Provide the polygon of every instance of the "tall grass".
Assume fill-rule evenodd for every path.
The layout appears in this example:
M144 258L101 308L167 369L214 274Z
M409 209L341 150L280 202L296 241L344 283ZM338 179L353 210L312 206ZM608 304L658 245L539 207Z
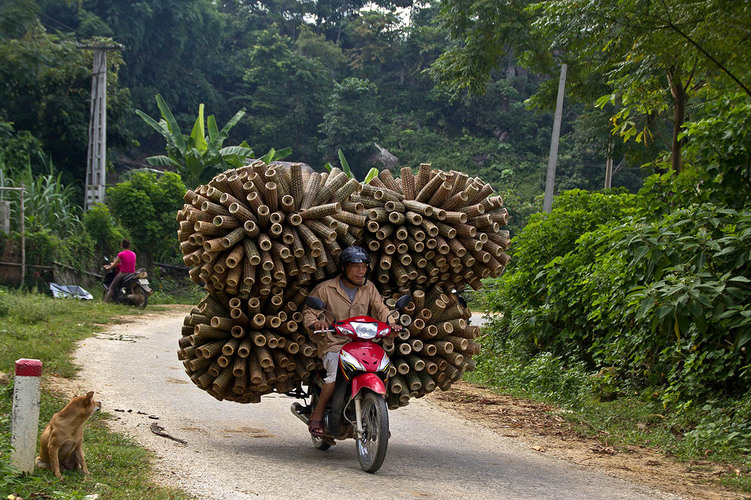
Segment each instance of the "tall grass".
M5 187L24 187L24 211L26 231L37 231L42 230L63 237L73 234L81 229L82 208L75 201L78 193L74 187L63 185L61 178L61 173L55 174L51 163L49 174L38 176L33 174L30 162L21 170L12 170L0 164L1 173ZM3 194L4 199L11 201L11 230L18 230L20 218L20 193L16 191L10 191Z

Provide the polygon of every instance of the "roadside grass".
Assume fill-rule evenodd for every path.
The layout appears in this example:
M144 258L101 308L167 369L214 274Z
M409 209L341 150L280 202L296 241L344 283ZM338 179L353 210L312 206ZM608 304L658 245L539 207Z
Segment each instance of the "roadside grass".
M50 389L43 377L50 375L71 378L76 376L77 369L72 362L72 354L77 342L103 330L105 325L119 322L123 316L144 314L142 310L94 301L79 301L71 299L55 299L39 294L24 294L0 289L0 371L13 374L15 361L20 358L40 359L43 364L43 374L39 424L40 433L53 414L67 404L68 398ZM105 422L113 416L105 412L97 412L85 426L84 447L87 463L91 473L88 477L77 471L63 471L63 480L58 479L49 471L36 469L32 476L18 476L10 465L10 432L13 388L12 383L0 389L0 494L4 498L12 494L25 498L83 499L86 495L98 494L100 498L115 499L186 499L190 497L179 491L154 485L149 479L151 454L127 438L107 430Z
M716 471L723 484L746 493L751 492L751 400L747 397L691 403L680 408L665 408L660 401L658 388L623 388L611 373L589 373L583 365L572 365L545 352L532 357L520 346L509 341L503 346L483 346L483 353L473 358L478 361L476 370L465 374L465 380L489 387L502 394L547 403L562 409L559 415L571 422L581 434L601 440L603 444L617 449L640 445L658 449L694 468L710 468Z

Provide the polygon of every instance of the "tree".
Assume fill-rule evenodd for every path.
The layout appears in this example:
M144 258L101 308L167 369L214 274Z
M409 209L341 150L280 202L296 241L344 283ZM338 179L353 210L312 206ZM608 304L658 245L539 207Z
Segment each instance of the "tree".
M747 81L751 63L745 55L751 48L751 7L748 3L723 0L664 0L657 2L637 0L587 0L574 2L559 0L531 4L523 1L465 0L445 0L442 4L442 22L456 43L441 56L431 69L435 77L454 91L467 90L481 93L490 75L510 50L527 49L526 61L553 73L557 65L551 56L569 64L569 81L581 88L574 93L582 97L605 83L608 87L598 105L614 103L613 130L627 139L632 138L643 143L652 142L664 123L659 117L666 114L672 125L670 144L672 170L681 170L681 150L686 140L679 138L691 101L702 86L733 87L748 93L751 82ZM525 34L529 21L537 28L534 40ZM547 55L539 51L537 42L545 42L550 50Z
M0 4L0 39L6 38L17 38L22 36L36 21L36 15L38 8L34 0L6 0Z
M671 153L671 169L680 172L682 165L681 149L686 142L679 135L685 123L689 104L702 87L709 85L721 88L736 87L748 93L751 82L746 80L750 66L747 57L741 56L751 50L751 39L748 34L751 23L751 6L746 2L729 2L725 0L664 0L660 2L644 2L640 0L608 0L576 2L551 1L538 4L532 9L540 15L535 24L551 41L551 49L562 54L563 58L608 76L607 82L614 91L598 101L599 106L611 102L617 105L613 120L614 129L626 139L633 138L646 144L654 135L655 116L668 112L672 122Z
M128 180L107 189L108 202L112 213L132 238L133 244L146 267L151 267L154 259L164 261L176 261L180 255L176 231L175 215L183 204L183 199L186 189L178 174L168 172L158 175L152 172L134 172Z
M91 92L91 51L79 49L75 41L46 33L40 24L35 23L19 38L0 39L0 109L0 119L12 123L16 134L29 133L39 140L45 153L50 156L63 175L63 181L67 184L83 181L85 175ZM128 132L117 124L125 108L129 106L127 92L120 88L117 77L117 70L121 61L116 53L108 57L108 117L113 125L108 131L109 143L114 146L124 143L129 137ZM30 157L34 173L42 173L48 167L38 158Z
M228 168L242 166L247 158L253 158L253 152L244 140L239 146L222 147L223 142L227 139L229 131L245 114L245 109L240 110L219 132L214 116L210 115L205 122L204 117L204 107L201 103L190 137L183 135L175 118L162 97L157 94L156 99L163 118L158 122L139 110L135 111L147 123L164 137L166 141L167 155L153 156L146 159L153 166L175 168L187 185L191 188L208 181L219 172Z
M49 29L79 38L102 36L111 38L124 46L121 56L124 64L120 77L121 85L130 89L132 100L135 106L148 112L153 109L153 95L161 93L169 103L177 103L173 111L180 120L192 118L195 108L203 101L221 117L231 113L223 97L212 81L217 73L221 74L223 58L221 40L224 20L212 0L147 0L135 2L128 0L105 0L80 1L38 0L44 14L41 18ZM143 133L148 129L136 118L127 125ZM130 113L124 120L134 118Z
M84 213L82 221L85 230L90 236L94 244L94 248L100 258L115 255L119 252L121 242L124 237L124 230L116 221L112 215L107 205L101 203L97 203Z
M351 159L353 174L360 179L364 178L368 170L367 160L376 151L374 145L380 131L380 119L377 109L377 88L372 82L355 78L347 78L340 84L336 84L327 113L320 128L325 137L321 142L321 148L327 158L333 158L336 150L342 148L347 148L345 152Z
M319 161L317 148L318 134L317 127L322 121L326 102L334 83L332 71L320 60L304 56L296 49L289 38L279 35L272 28L257 33L256 40L248 55L244 81L253 88L248 105L253 118L250 124L257 149L290 146L295 153L296 159L314 164Z
M529 30L529 16L523 9L531 2L523 0L442 0L438 21L453 42L430 68L431 75L455 95L465 91L475 94L483 93L492 73L498 69L501 62L513 50L525 49L530 41Z

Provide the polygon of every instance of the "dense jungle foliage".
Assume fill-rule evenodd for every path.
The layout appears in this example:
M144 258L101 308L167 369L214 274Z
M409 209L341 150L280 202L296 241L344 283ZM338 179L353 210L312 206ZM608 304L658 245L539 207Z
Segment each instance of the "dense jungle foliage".
M695 440L717 441L732 426L733 449L747 455L751 448L751 418L747 390L751 375L751 57L751 3L726 0L581 0L306 1L186 0L107 1L9 0L0 4L0 158L3 186L27 186L30 198L27 220L29 256L38 265L54 258L81 269L115 248L122 235L132 236L138 255L168 263L181 263L171 220L185 190L248 157L284 158L305 161L318 170L345 157L359 180L371 169L432 163L435 168L461 170L490 182L503 197L512 217L512 263L501 278L486 283L485 307L498 315L489 329L479 373L495 383L547 387L540 377L590 390L606 399L636 396L655 411L693 416L674 428ZM108 123L109 187L107 204L81 213L91 86L91 51L80 47L95 44L121 45L108 53ZM563 62L568 70L553 212L540 214L558 78ZM4 252L18 240L18 217L0 241ZM606 164L613 167L612 189L603 190ZM29 273L27 285L48 281L44 273ZM558 403L574 404L587 398L580 395Z
M372 166L386 167L381 148L395 156L396 167L431 162L436 168L464 170L493 184L505 197L516 229L540 206L536 198L542 193L552 120L550 98L541 97L535 109L524 104L551 75L526 68L511 50L494 70L482 94L460 94L437 82L428 71L441 54L453 46L447 25L440 22L441 3L404 0L315 2L175 0L121 1L10 0L0 9L0 71L4 84L0 90L0 161L11 179L29 165L34 174L47 173L53 163L62 183L79 193L74 201L81 204L86 158L92 51L80 47L97 45L120 46L122 50L108 50L108 156L110 163L110 183L115 184L128 169L149 166L144 159L164 152L164 142L134 111L158 118L160 112L153 97L160 94L183 130L193 123L201 104L223 124L244 108L245 114L233 128L225 145L238 145L245 141L258 154L291 147L291 159L304 161L321 170L326 162L338 163L337 150L342 150L360 180ZM585 108L574 102L567 106L559 170L561 188L600 189L608 150L591 141L608 137L607 118L585 132L575 122ZM614 184L636 191L641 183L640 163L625 156L632 145L617 146ZM182 179L191 188L193 179Z

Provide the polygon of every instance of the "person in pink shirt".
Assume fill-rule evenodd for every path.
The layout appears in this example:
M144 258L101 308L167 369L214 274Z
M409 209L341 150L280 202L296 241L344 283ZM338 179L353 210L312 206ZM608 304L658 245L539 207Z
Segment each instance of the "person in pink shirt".
M104 302L110 302L113 294L114 294L123 278L128 274L135 272L136 268L136 254L129 249L130 243L128 239L123 239L121 243L122 251L118 253L116 258L112 263L104 265L104 268L108 270L114 267L118 267L119 271L110 285L104 297Z

